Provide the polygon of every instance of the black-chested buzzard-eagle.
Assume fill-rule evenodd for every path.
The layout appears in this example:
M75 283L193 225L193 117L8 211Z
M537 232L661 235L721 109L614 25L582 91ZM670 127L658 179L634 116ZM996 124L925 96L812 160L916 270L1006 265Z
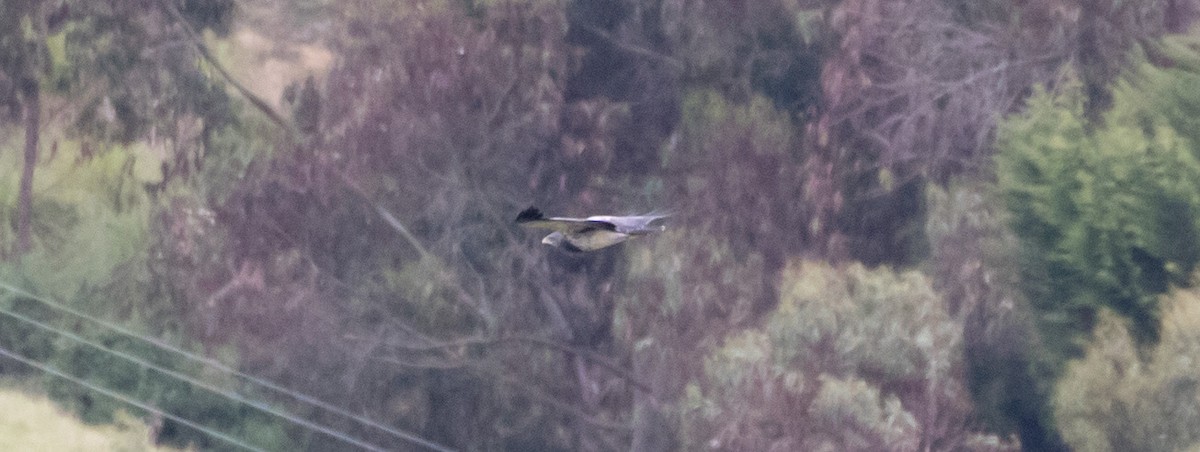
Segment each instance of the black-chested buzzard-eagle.
M525 227L547 229L555 231L543 238L542 243L573 252L594 251L623 242L631 238L665 230L665 226L654 224L659 220L670 216L665 214L652 214L636 216L592 216L585 218L545 217L539 209L531 207L519 213L515 223Z

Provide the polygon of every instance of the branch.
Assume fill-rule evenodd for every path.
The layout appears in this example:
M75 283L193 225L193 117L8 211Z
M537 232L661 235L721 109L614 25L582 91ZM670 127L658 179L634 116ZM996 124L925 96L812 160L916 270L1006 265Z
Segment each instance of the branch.
M652 390L648 384L640 380L629 371L618 364L592 351L565 344L547 339L530 336L513 336L496 341L525 342L559 350L593 362L608 370L614 375L627 381L633 386L653 396Z
M653 394L650 385L640 380L629 370L607 358L592 351L570 345L539 337L522 335L493 338L472 337L443 341L438 341L421 334L420 340L427 343L422 345L408 344L403 344L392 341L385 343L388 345L414 351L429 351L470 346L493 346L521 342L532 344L565 352L597 364L615 376L627 381L630 385L648 394ZM359 337L347 337L352 340L366 340Z
M677 69L684 70L684 64L674 58L648 49L623 42L613 37L608 33L596 27L588 25L576 24L582 29L596 36L618 48L627 52L665 63Z
M529 379L514 377L503 369L490 367L484 364L463 359L408 361L393 357L371 357L374 360L412 368L433 369L472 369L488 377L494 377L507 384L521 389L533 398L549 406L579 419L587 424L608 430L629 431L631 427L596 417L529 384ZM569 346L534 339L536 338L510 338L482 341L463 340L443 343L444 347L454 347L471 344L478 345L485 345L522 340L533 342L579 354L576 356L586 356L603 364L604 360ZM609 370L620 370L613 364L607 363L601 365L614 366ZM438 346L421 347L421 349L432 349ZM644 384L630 381L644 387Z
M209 64L244 97L265 114L275 123L281 127L289 138L297 134L292 124L281 116L263 100L235 79L211 53L200 36L168 0L158 0L160 5L166 13L179 23L191 44L195 47Z
M374 202L367 193L358 183L342 172L338 173L342 180L354 193L358 195L382 218L406 240L420 255L423 260L432 256L415 236L393 215L388 211Z
M475 364L474 368L479 372L488 374L497 378L502 382L523 390L530 396L560 411L573 416L587 424L607 430L624 431L631 431L630 426L595 417L574 406L540 390L528 384L528 380L509 375L503 369L493 369Z
M463 287L456 278L452 277L452 272L424 247L416 236L409 231L398 219L387 210L373 201L361 186L343 172L338 172L340 179L394 229L419 253L423 261L431 263L436 267L434 278L446 288L451 290L455 296L450 298L471 309L474 314L483 320L486 328L494 328L494 320L481 308L481 304L472 297Z

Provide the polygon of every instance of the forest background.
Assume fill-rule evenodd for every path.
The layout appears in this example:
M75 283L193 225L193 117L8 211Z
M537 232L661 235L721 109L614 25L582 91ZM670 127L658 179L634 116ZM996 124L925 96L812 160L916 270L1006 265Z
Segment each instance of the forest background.
M61 406L91 424L145 422L154 443L203 449L368 450L1180 450L1200 448L1200 292L1192 288L1200 245L1200 36L1190 30L1200 13L1197 0L508 0L110 0L2 0L0 6L0 374L10 387L38 386ZM591 254L560 253L512 222L530 204L557 215L674 211L667 232Z

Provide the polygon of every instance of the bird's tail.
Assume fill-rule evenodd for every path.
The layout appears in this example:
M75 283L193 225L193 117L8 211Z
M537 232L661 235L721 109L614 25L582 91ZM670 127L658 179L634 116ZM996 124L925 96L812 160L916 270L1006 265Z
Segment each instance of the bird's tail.
M516 218L515 222L519 223L531 221L541 220L545 218L544 214L540 210L532 206L524 210L519 213L517 218Z

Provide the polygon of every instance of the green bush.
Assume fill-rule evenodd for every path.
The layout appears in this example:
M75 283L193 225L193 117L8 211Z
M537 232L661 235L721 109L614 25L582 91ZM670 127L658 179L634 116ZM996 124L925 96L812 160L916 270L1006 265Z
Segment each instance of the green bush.
M65 138L56 141L59 154L40 163L34 185L34 248L19 259L0 261L0 280L77 310L156 338L177 337L184 333L180 318L181 310L154 274L157 254L188 234L166 234L161 243L155 240L154 218L164 211L147 192L144 186L159 182L158 161L144 145L113 145L86 159L75 159L82 142ZM187 375L203 374L202 366L51 308L39 301L4 290L0 292L0 346L90 382L264 447L288 449L297 445L284 421L122 358L36 326L17 315ZM142 416L142 411L69 381L46 376L46 390L50 397L89 423L112 423L123 410ZM207 435L167 420L159 440L179 446L226 447ZM0 199L5 206L14 206L18 152L2 148L0 163ZM202 378L218 388L241 389L227 374ZM30 372L30 368L4 359L3 371ZM10 224L11 209L0 208L0 223Z
M1005 445L999 439L968 433L964 421L969 409L961 381L961 326L947 315L940 300L924 277L914 272L896 274L888 270L869 270L857 264L841 269L822 264L806 263L789 267L785 274L779 304L762 326L733 335L705 358L703 377L688 386L683 402L682 429L687 450L708 447L735 450L914 450L922 448L1000 448Z
M1150 342L1157 336L1158 312L1155 295L1166 291L1170 284L1183 284L1200 258L1200 167L1191 130L1179 130L1163 111L1200 101L1200 79L1180 71L1144 67L1137 83L1122 83L1115 90L1114 108L1101 123L1089 123L1084 114L1084 94L1078 86L1069 87L1061 93L1037 93L1030 101L1027 113L1006 120L999 132L998 176L1000 188L1012 216L1012 227L1022 243L1022 271L1027 292L1053 363L1078 354L1099 308L1106 307L1131 320L1135 338ZM1159 99L1166 103L1163 107L1146 99Z
M107 311L135 316L140 320L161 320L162 309L136 305L144 299L148 276L144 265L149 241L147 224L151 204L140 184L147 181L138 160L147 156L131 148L117 147L83 161L67 156L79 153L80 141L63 139L57 147L64 154L40 164L33 189L33 249L17 259L0 260L0 282L21 287L92 313ZM0 345L35 359L45 360L57 353L56 337L9 316L0 316ZM21 165L16 147L0 149L0 216L3 229L14 223L16 194ZM4 289L0 294L0 307L45 322L52 322L58 315L36 301L21 298ZM13 244L0 232L0 249L10 250Z
M1200 447L1200 375L1195 371L1200 363L1200 292L1190 290L1175 292L1166 299L1162 325L1162 341L1142 359L1125 321L1107 310L1102 312L1084 358L1070 363L1056 389L1054 400L1054 412L1060 433L1074 450L1101 451L1126 450L1195 450Z

